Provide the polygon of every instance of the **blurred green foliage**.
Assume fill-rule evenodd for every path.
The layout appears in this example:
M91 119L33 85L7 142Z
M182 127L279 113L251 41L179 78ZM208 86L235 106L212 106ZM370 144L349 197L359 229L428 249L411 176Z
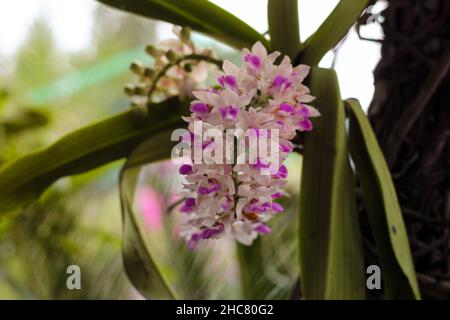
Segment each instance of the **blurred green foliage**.
M15 158L19 155L43 147L62 135L84 125L126 108L127 103L121 89L133 76L127 72L127 67L134 58L141 58L135 54L140 46L142 51L146 43L155 41L156 23L126 14L114 12L98 5L95 11L91 42L89 48L74 53L62 51L55 42L47 21L44 17L39 17L30 27L28 36L14 56L6 58L14 66L11 73L0 74L0 165ZM118 164L113 164L81 176L63 179L43 195L39 201L16 214L3 217L0 221L0 299L118 299L139 297L129 283L123 271L120 242L121 236L121 226L115 179L118 171ZM81 267L82 290L68 290L66 286L67 268L71 263ZM78 71L87 69L95 73L98 81L93 83L89 74L83 78ZM67 90L67 83L60 79L72 79L73 90ZM108 67L100 67L105 61L109 61Z
M0 75L0 166L24 154L48 145L63 135L88 124L126 109L128 102L122 90L124 84L133 80L133 75L127 71L132 60L144 58L144 44L156 42L156 22L97 6L90 47L82 51L70 53L61 50L54 41L47 21L41 16L30 27L28 37L9 62L15 66L11 73ZM141 297L127 279L122 263L121 244L122 239L121 218L117 187L117 178L120 163L113 163L89 173L62 179L42 195L39 200L21 212L2 216L0 220L0 299L133 299ZM173 237L177 213L175 208L163 220L163 229L156 232L146 229L146 239L158 253L158 257L171 282L182 296L196 299L211 298L240 298L239 267L235 258L235 245L230 242L212 244L209 248L193 253L188 250L183 239ZM296 189L294 195L285 205L289 212L278 219L275 227L281 232L264 240L267 250L264 254L265 275L268 286L267 298L282 298L288 295L298 276L296 272L296 242L286 242L296 233L295 214ZM141 185L150 186L160 194L167 208L180 185L175 169L161 170L166 164L155 164L146 170ZM67 267L73 264L80 266L82 290L68 290L66 286ZM209 42L225 58L238 61L236 53ZM291 176L292 185L297 185L299 171ZM205 37L195 35L198 41L203 42ZM291 162L297 170L298 159Z

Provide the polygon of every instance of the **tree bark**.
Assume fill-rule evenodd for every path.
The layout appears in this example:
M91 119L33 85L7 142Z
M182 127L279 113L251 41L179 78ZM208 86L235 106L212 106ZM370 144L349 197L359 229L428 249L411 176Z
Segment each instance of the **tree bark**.
M374 71L375 83L375 94L369 110L369 116L383 151L390 167L408 231L416 269L424 298L450 298L450 121L450 78L449 74L450 56L450 0L390 0L387 8L383 13L384 20L382 25L385 36L382 45L382 58Z

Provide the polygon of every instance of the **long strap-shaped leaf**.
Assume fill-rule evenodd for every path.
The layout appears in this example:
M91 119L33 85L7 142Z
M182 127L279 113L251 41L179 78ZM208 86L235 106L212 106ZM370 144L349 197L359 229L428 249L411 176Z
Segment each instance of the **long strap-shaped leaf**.
M353 98L345 101L349 111L350 124L349 139L351 155L354 161L361 185L368 212L370 222L383 270L386 298L420 298L419 289L413 264L407 235L401 211L388 167L370 124L358 101Z
M260 34L235 16L206 0L106 0L97 0L108 5L143 16L151 18L166 21L175 24L190 27L195 30L209 35L237 48L247 47L251 47L255 42L260 41L269 49L270 43Z
M325 54L337 44L345 35L360 15L370 0L341 0L331 13L321 25L316 32L311 35L304 43L300 57L300 62L311 65L317 65Z
M316 96L315 105L321 112L321 117L316 119L313 131L308 133L305 141L301 188L299 220L300 255L300 270L304 296L307 299L364 299L364 275L362 249L355 202L354 178L350 168L347 148L345 128L345 110L340 96L336 73L330 69L321 69L314 66L311 73L311 82L310 86L312 94Z
M267 279L266 272L264 269L264 264L261 251L265 249L262 246L261 239L256 239L252 245L253 246L245 246L237 243L237 253L240 271L241 287L244 299L249 300L263 300L268 298L269 294L274 289L274 284Z
M136 186L141 168L141 164L161 160L169 157L173 145L170 142L170 137L172 130L168 130L162 131L148 139L133 151L127 160L121 172L120 179L120 195L122 212L123 230L123 260L126 273L131 282L140 292L145 297L151 299L170 299L178 297L170 286L163 272L146 244L144 236L143 236L136 216L133 211L133 202Z
M269 31L271 39L272 49L274 50L278 50L284 54L294 59L299 51L300 47L299 22L298 19L298 5L297 0L268 0L268 13Z
M102 165L127 156L133 149L147 137L161 130L168 129L174 129L184 126L180 116L187 108L175 98L150 107L150 115L137 121L132 111L127 112L71 133L46 149L20 158L13 162L4 166L0 170L0 214L17 208L28 203L37 197L48 187L59 178L88 171Z

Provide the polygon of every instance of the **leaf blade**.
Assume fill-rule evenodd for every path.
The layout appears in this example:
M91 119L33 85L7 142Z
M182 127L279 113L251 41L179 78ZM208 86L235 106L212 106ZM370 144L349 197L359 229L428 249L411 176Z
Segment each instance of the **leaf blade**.
M120 159L126 156L141 142L150 135L160 130L167 128L175 129L184 125L180 117L188 108L175 98L150 106L151 114L147 117L142 119L142 123L138 124L133 112L129 111L76 131L64 137L46 149L27 155L5 165L0 168L0 214L16 209L38 197L43 191L59 178L88 171L107 163Z
M364 266L362 247L362 241L359 226L355 195L355 183L353 173L347 158L339 174L342 176L337 180L338 184L333 188L336 190L340 189L345 193L335 192L333 201L338 209L333 212L330 231L329 258L327 273L327 282L325 295L326 299L363 299L365 296L365 283L363 266ZM337 241L332 239L345 239L342 241Z
M123 231L123 239L122 248L124 268L129 279L135 288L145 297L149 299L177 299L178 295L170 285L166 277L148 246L137 221L133 208L133 201L136 187L142 166L135 164L141 162L142 154L145 154L146 161L153 162L163 159L169 154L172 148L172 144L166 142L170 140L171 130L167 130L158 133L145 141L134 150L128 158L121 171L119 185L119 189L122 213ZM135 158L139 158L136 163Z
M269 49L270 43L260 34L244 22L233 15L210 2L205 0L192 0L188 1L170 0L97 0L103 3L113 7L147 17L157 19L184 26L188 26L195 30L209 35L219 39L236 48L249 47L253 45L256 41L260 41Z
M309 65L317 65L325 54L336 45L345 35L360 15L370 0L341 0L331 13L321 25L305 42L301 50L300 59L301 62Z
M277 50L287 55L292 59L294 59L300 48L300 41L298 11L298 4L297 0L268 0L268 15L269 31L271 39L272 49Z
M239 265L241 281L241 287L244 299L249 300L262 300L267 299L269 293L270 293L274 286L265 276L264 264L261 252L263 250L262 246L261 239L256 239L252 245L253 246L247 246L237 243L237 253Z
M302 174L299 220L300 256L300 269L302 286L306 299L351 299L364 297L363 280L364 275L361 245L356 212L355 201L346 143L344 109L340 96L336 73L332 70L313 67L311 71L311 92L316 98L315 104L321 113L321 117L317 119L313 131L309 133L304 145L304 156Z
M351 155L355 163L356 169L360 179L371 225L379 253L385 276L386 295L390 298L413 298L420 299L420 294L413 263L407 234L394 186L388 167L371 126L361 107L356 99L349 99L345 101L349 111L350 125L349 143Z

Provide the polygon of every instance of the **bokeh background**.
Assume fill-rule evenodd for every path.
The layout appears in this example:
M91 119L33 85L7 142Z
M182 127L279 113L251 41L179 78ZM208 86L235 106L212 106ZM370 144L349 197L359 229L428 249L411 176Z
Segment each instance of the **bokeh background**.
M134 59L149 62L144 52L145 45L171 36L171 25L115 11L92 0L15 0L0 4L0 166L18 156L49 145L64 134L127 109L129 104L123 90L125 84L134 80L127 68ZM117 185L119 168L122 162L118 161L89 173L60 180L23 213L0 218L0 299L136 299L140 297L126 278L121 261L121 217ZM135 204L150 243L159 253L166 268L179 289L191 292L196 287L194 298L240 298L238 267L233 261L234 244L226 241L211 244L195 253L188 252L184 243L176 237L176 210L167 211L176 201L181 182L173 165L169 162L150 165L144 172ZM285 200L286 212L272 223L275 233L264 238L264 258L267 263L267 273L264 280L276 285L268 298L283 298L290 294L289 290L296 281L296 244L289 240L296 227L294 210L299 192L300 157L294 154L288 161L290 175L288 187L291 197ZM361 41L353 30L341 43L338 50L324 56L321 66L335 66L339 77L343 97L357 97L367 109L373 93L373 70L380 57L380 45L374 42ZM236 15L262 33L267 31L266 0L215 0L214 2ZM299 5L301 36L303 40L315 30L336 4L337 0L302 0ZM66 286L66 267L72 264L80 265L82 275L82 290L68 290ZM194 40L201 46L213 47L220 56L239 57L237 52L196 33ZM362 33L371 38L382 38L379 25L374 23L363 28ZM379 12L383 7L382 1L371 12Z

